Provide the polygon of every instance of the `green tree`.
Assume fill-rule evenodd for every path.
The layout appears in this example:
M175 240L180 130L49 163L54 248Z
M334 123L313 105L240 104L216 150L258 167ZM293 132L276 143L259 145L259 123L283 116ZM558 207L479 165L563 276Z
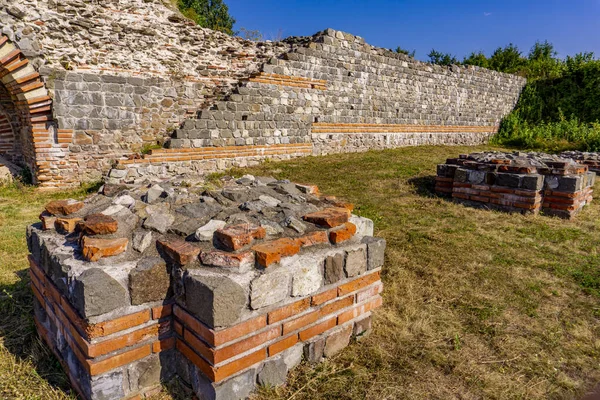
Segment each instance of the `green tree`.
M465 65L471 65L480 67L485 68L489 68L489 64L490 64L489 60L485 55L483 52L479 51L480 52L472 52L469 56L464 58L463 63Z
M404 54L410 57L414 58L416 53L416 50L414 50L410 51L399 46L394 51L399 54Z
M536 42L530 51L528 57L528 61L526 67L526 76L532 79L552 79L561 76L564 64L561 60L557 58L558 53L555 50L553 45L547 41L542 42Z
M431 63L434 64L447 66L455 64L455 65L459 65L460 63L456 57L448 53L443 53L432 49L428 56Z
M229 14L228 6L221 0L177 0L178 7L183 14L194 21L199 25L203 27L223 32L230 35L233 35L233 27L235 20Z
M523 68L527 63L527 59L522 56L522 52L513 44L511 43L504 47L498 47L489 59L489 68L497 71L511 73L517 73L522 72Z

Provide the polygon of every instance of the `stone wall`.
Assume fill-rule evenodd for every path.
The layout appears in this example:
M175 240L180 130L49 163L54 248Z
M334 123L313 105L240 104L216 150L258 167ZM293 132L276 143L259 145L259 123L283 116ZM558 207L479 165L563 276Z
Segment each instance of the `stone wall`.
M177 374L200 398L228 400L247 398L257 384L274 385L284 384L287 373L304 358L311 363L336 354L349 344L352 336L361 336L371 328L371 312L382 304L380 273L384 260L385 240L373 237L373 221L350 214L354 206L335 198L318 194L318 187L261 177L246 176L237 181L225 181L223 189L209 190L166 182L150 187L125 189L108 185L84 202L68 200L50 202L40 217L41 223L29 226L30 271L38 332L57 355L76 390L86 399L122 399L152 393L160 384Z
M289 38L279 42L250 42L198 27L181 16L166 0L140 0L60 3L50 0L27 0L23 3L4 5L0 10L3 37L2 48L17 48L29 67L11 63L5 77L9 81L22 74L21 68L34 68L51 99L44 136L22 138L29 145L12 145L13 153L31 167L38 182L49 188L100 178L115 162L128 169L133 180L147 171L149 163L162 171L189 169L195 173L213 170L223 165L243 165L272 155L248 157L246 150L236 154L224 148L232 146L273 146L312 145L312 155L426 144L480 144L496 131L499 120L512 109L525 82L519 77L472 67L437 67L365 43L362 38L329 29L311 37ZM215 160L197 159L207 148L225 149ZM18 100L9 89L12 105L7 103L2 113L6 115ZM145 151L164 143L166 148L157 155ZM11 144L0 144L0 151L8 155ZM144 162L135 164L128 161L140 158L143 149ZM290 151L294 156L307 154Z

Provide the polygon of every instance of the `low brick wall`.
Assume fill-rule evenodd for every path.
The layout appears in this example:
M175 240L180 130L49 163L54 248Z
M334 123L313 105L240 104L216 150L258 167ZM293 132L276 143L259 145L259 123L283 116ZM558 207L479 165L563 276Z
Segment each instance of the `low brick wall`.
M35 320L38 331L61 362L77 392L85 399L114 399L142 397L158 391L160 383L177 376L190 385L198 397L208 399L246 398L258 384L284 384L287 372L303 359L313 363L332 356L349 344L352 336L360 336L371 329L371 312L382 304L380 275L386 241L372 237L373 222L351 214L353 206L335 198L319 195L317 187L248 176L214 191L179 186L172 182L137 189L106 185L101 193L82 201L52 201L40 216L41 222L28 228L32 287L35 297Z
M571 218L575 216L592 201L593 188L596 173L588 171L588 167L577 163L572 160L543 154L531 154L475 153L470 155L462 155L458 158L448 159L445 164L438 164L435 191L441 195L447 195L458 201L504 211L513 212L553 215L563 218Z

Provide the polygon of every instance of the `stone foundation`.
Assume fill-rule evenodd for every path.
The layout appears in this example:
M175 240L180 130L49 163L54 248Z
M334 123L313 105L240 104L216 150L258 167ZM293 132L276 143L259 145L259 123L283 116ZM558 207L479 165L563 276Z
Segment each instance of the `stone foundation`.
M236 181L227 181L221 190L181 187L169 182L139 189L105 185L101 193L82 201L52 201L40 216L41 222L28 228L32 287L35 297L35 320L38 331L61 362L77 392L85 399L139 398L160 390L160 383L178 375L202 399L245 399L258 384L278 385L284 383L288 371L304 359L312 363L334 355L349 344L353 336L360 336L371 329L371 312L382 304L380 273L384 258L385 241L372 237L373 222L351 214L352 205L331 197L319 195L317 187L248 176Z
M595 172L588 172L588 167L569 159L544 154L504 153L491 152L462 155L457 158L448 159L445 164L438 165L435 190L437 194L450 196L458 202L509 212L513 212L551 215L569 219L575 216L592 201L593 186L595 181Z

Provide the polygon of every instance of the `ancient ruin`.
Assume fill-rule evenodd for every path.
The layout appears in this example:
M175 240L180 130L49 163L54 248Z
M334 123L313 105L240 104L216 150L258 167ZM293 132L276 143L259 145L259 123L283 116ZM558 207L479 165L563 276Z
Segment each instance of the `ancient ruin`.
M351 337L365 335L371 328L371 311L382 305L380 273L384 260L385 240L373 237L373 221L352 214L353 206L333 197L319 195L318 187L261 177L245 176L238 180L225 180L223 188L212 190L170 182L134 188L109 185L84 201L62 200L50 202L40 216L41 222L30 226L27 231L37 330L61 362L77 392L85 399L138 398L160 390L160 383L177 376L192 387L199 399L245 399L258 384L278 385L284 382L288 371L304 358L312 363L334 355L350 343Z
M180 15L167 0L111 0L99 2L40 0L26 0L0 5L0 81L0 156L30 168L34 181L44 188L57 188L99 179L111 169L110 176L114 181L135 182L247 165L263 160L424 144L483 144L497 129L500 119L511 111L525 82L524 78L473 67L445 67L430 65L391 51L369 45L360 37L329 29L309 37L289 38L279 42L252 42L198 27Z
M568 219L575 216L592 201L593 186L595 182L595 172L589 172L587 165L580 164L569 158L539 153L520 153L485 152L462 155L457 158L448 159L445 164L438 164L435 191L441 195L448 195L457 201L472 205L505 211L536 214L540 212L546 215L552 215Z

